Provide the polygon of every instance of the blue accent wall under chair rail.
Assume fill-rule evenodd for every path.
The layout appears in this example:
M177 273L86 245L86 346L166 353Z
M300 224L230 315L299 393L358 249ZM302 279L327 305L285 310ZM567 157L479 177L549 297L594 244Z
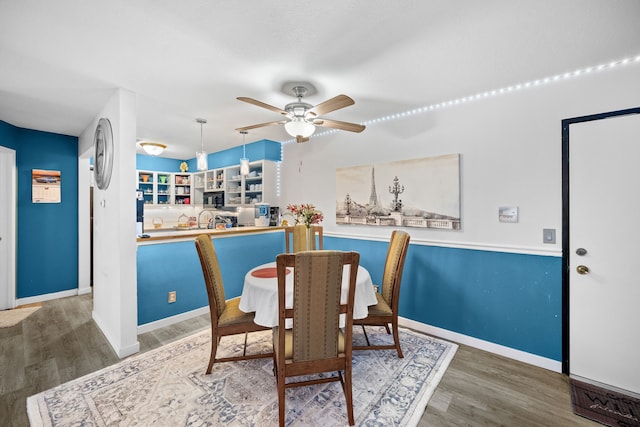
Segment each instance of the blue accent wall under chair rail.
M551 359L561 361L562 305L561 258L557 257L508 253L410 244L404 269L400 295L399 316L422 323ZM325 248L344 250L355 250L361 253L361 263L370 273L375 284L381 282L388 243L384 242L338 238L324 236Z
M411 244L407 256L403 276L399 309L400 316L411 320L554 360L561 361L561 259L557 257L518 254ZM138 312L140 325L207 306L208 302L200 265L193 241L185 242L138 246ZM255 266L275 260L277 254L284 252L284 238L282 233L275 232L213 239L220 264L227 298L240 296L245 273ZM359 251L361 256L360 262L370 273L374 283L381 283L388 242L324 236L324 249ZM168 291L177 290L177 303L167 303Z

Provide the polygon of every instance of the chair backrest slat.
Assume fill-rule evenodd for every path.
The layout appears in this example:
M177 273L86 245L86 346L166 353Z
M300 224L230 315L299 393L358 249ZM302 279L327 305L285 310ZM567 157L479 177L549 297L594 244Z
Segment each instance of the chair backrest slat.
M382 285L382 295L386 302L391 306L397 302L402 274L410 237L408 233L395 229L392 233L389 245L383 274Z
M351 340L351 330L356 277L360 254L353 252L329 251L307 251L294 254L282 254L277 257L279 294L279 323L283 340L284 338L284 326L287 319L293 319L293 361L296 362L334 358L338 356L340 313L346 313L345 340ZM294 295L293 310L284 310L286 290L286 275L284 271L287 266L294 267ZM349 293L346 303L341 303L341 297L344 268L347 263L353 274L349 273Z
M208 295L211 314L217 320L226 307L226 300L223 282L216 253L211 238L207 235L201 235L195 238L196 248L200 259Z
M308 249L306 243L308 238L306 225L302 224L297 225L285 228L285 253L295 253L310 250L323 250L323 227L319 225L312 225L311 228L313 236L310 240L310 245Z
M296 258L295 270L293 332L293 361L312 360L337 356L341 289L343 272L342 253L332 251L324 253L320 256L315 256L310 252L300 252Z

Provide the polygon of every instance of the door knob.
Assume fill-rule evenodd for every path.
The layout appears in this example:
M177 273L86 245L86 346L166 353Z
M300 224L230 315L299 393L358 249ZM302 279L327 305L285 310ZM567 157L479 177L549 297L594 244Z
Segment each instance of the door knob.
M577 273L583 275L588 274L590 270L589 269L588 267L583 265L578 265L576 269Z

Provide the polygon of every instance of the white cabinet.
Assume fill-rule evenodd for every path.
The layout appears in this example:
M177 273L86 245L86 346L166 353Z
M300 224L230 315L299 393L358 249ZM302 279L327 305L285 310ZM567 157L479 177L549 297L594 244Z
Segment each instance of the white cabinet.
M140 170L137 172L138 180L137 184L138 188L142 190L144 196L145 204L157 205L180 204L192 204L192 195L191 174L175 174L167 172L146 171Z
M212 170L206 171L205 180L205 192L223 192L225 187L224 186L224 181L225 173L224 169L216 169Z
M240 165L236 166L225 168L226 178L225 205L231 206L246 205L258 203L269 203L273 205L277 205L277 187L276 166L275 162L264 160L249 162L249 174L244 176L240 175Z
M225 182L225 206L235 206L244 204L243 182L243 178L240 172L240 165L225 168L226 181Z
M224 199L225 185L224 176L225 178L225 173L224 169L214 169L194 174L195 183L194 184L194 202L196 206L204 206L208 207L221 206L225 203Z
M172 177L174 177L174 204L181 205L190 205L192 198L191 190L192 186L191 178L191 174L180 173L182 174L176 174Z
M249 163L249 174L245 176L240 175L240 165L234 165L192 174L192 195L191 202L200 207L204 206L209 207L252 205L256 203L269 203L274 206L278 206L277 191L277 171L276 162L265 160L259 160ZM180 199L177 193L175 198Z

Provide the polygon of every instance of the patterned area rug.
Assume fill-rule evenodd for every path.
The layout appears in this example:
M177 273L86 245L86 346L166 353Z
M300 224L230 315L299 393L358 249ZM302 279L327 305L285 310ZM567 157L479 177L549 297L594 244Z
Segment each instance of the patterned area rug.
M114 426L278 426L277 393L271 358L236 362L216 363L210 375L204 375L210 352L210 331L207 330L155 350L128 358L112 366L27 398L28 415L32 426L69 426L73 425ZM356 426L416 426L430 398L456 352L457 345L403 329L400 336L405 359L399 359L393 350L354 351L353 364L353 389ZM286 389L286 425L291 426L348 426L343 390L338 382ZM249 334L249 352L271 351L271 331ZM219 357L242 351L243 336L223 337L218 350ZM371 340L393 342L383 329L367 328ZM354 343L364 344L364 339L360 328L354 328Z
M0 311L0 328L5 328L15 326L30 315L37 311L41 308L41 304L38 305L26 306L8 310L4 310Z
M640 427L640 399L596 386L570 378L571 397L574 413L583 417L591 419L605 425L610 426Z

